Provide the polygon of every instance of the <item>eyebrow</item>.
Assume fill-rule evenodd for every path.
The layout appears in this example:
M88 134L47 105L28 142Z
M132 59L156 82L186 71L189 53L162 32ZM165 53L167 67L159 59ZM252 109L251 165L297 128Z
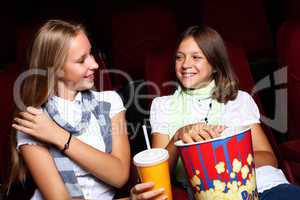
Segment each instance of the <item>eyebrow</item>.
M88 54L90 54L92 48L89 48L88 53L85 53L78 58L75 59L76 61L81 60L86 58Z
M199 51L195 51L191 52L191 54L201 54L201 52ZM178 51L175 53L186 54L184 52ZM188 53L190 53L189 51Z

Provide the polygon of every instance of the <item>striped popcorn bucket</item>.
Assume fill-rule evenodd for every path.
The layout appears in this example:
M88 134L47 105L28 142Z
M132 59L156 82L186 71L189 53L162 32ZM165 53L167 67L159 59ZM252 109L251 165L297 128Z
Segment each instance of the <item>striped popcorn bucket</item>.
M256 186L255 171L251 135L251 129L248 127L230 127L223 132L221 137L199 142L186 144L181 141L177 141L175 144L178 148L186 173L188 177L190 186L194 193L195 199L200 200L226 199L235 200L243 200L258 199L258 195Z

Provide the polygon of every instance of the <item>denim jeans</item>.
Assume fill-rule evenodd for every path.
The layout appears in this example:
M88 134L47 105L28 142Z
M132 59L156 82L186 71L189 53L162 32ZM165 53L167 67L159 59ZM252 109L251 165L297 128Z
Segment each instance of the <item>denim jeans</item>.
M300 199L300 187L295 185L289 184L281 184L279 185L274 187L261 193L259 193L259 199L262 200L293 200Z

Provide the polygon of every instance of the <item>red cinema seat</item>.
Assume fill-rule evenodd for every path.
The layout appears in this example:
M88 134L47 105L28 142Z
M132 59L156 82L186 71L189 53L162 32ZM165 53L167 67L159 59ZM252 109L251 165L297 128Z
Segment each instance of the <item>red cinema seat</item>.
M168 95L172 93L176 88L175 84L176 78L174 66L174 55L175 51L173 47L175 45L171 45L163 47L154 49L147 54L145 64L145 79L147 82L147 89L149 94L154 96L159 96ZM151 104L152 99L151 97L150 102Z
M297 121L300 113L300 108L298 105L300 94L299 96L300 86L300 63L299 59L300 51L300 20L291 20L284 23L281 27L278 32L277 43L277 47L280 63L282 67L288 67L288 127L288 134L289 139L300 139L300 135L299 130L300 127Z
M212 0L201 0L204 7L202 10L202 19L203 23L216 29L226 40L241 44L244 49L245 49L247 57L256 59L257 57L273 55L272 35L269 29L264 9L262 0L253 0L249 1L231 0L226 1Z
M5 67L3 71L0 71L0 79L1 91L2 95L0 99L0 106L1 110L0 115L0 174L1 172L0 177L4 177L4 173L6 173L8 157L9 153L9 135L11 131L12 118L14 110L14 105L13 90L14 84L16 79L19 74L19 70L17 65L13 64Z
M298 0L284 0L286 1L281 1L282 6L284 11L284 15L288 17L289 18L297 18L295 17L299 18L300 17L299 13L300 5L300 1Z
M134 80L139 79L143 79L144 73L145 57L148 51L163 42L176 39L176 27L175 18L170 10L161 6L149 6L147 7L141 7L138 9L129 9L125 11L120 11L117 13L113 13L112 22L112 39L113 67L127 73ZM117 84L123 84L126 80L122 77L117 76Z
M299 96L300 86L300 63L299 59L300 51L300 19L291 19L283 23L278 32L277 37L277 50L281 66L284 67L288 67L288 74L287 72L288 80L288 141L287 141L280 145L280 148L284 157L284 158L288 160L287 164L289 164L292 172L296 178L294 182L300 184L300 155L299 148L300 144L299 121L298 123L300 112L299 102L300 94Z

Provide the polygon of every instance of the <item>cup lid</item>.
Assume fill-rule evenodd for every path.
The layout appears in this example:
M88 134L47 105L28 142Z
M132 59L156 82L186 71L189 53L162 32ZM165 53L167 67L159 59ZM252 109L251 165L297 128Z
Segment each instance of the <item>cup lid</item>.
M151 148L153 149L148 149L141 152L140 152L134 156L133 160L135 165L138 166L149 166L160 163L168 159L169 157L168 151L162 148Z

